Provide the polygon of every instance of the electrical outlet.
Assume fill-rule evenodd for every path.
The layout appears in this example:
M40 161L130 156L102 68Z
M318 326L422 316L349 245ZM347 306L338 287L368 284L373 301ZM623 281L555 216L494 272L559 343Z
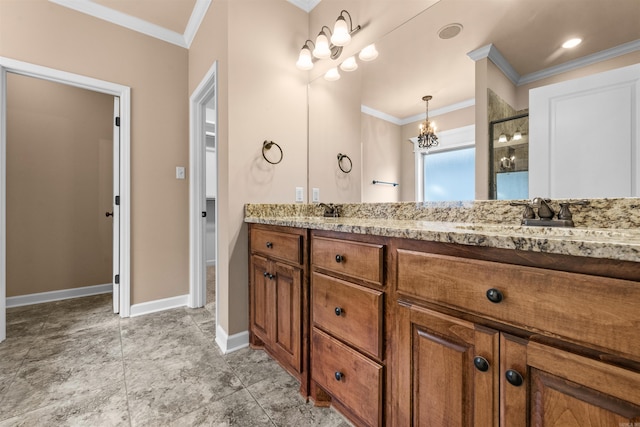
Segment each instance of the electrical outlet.
M319 202L320 202L320 189L318 188L313 188L312 191L312 202L316 203Z
M176 166L176 179L184 180L185 178L185 167Z
M304 200L304 192L303 187L296 187L295 190L295 201L298 202L303 202Z

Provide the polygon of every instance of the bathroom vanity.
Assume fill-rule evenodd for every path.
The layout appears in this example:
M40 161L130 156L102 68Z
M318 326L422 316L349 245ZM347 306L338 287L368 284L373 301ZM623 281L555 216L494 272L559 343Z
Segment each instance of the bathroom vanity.
M256 268L257 245L267 245L255 236L273 232L297 235L295 267L299 273L299 291L279 293L280 286L273 287L280 310L289 308L291 312L271 315L271 319L284 318L287 322L275 322L274 330L287 333L289 345L299 346L283 356L264 339L251 341L254 346L263 345L285 366L309 366L298 371L303 393L320 405L332 404L357 425L438 425L483 426L566 425L617 426L640 422L640 234L638 230L637 199L594 200L591 209L613 203L606 212L591 216L590 210L574 216L579 228L519 227L518 210L500 201L459 204L453 206L406 203L342 205L340 218L323 218L316 205L247 205L245 221L250 223L251 249L251 307L261 306L264 271L273 271L262 259ZM264 337L252 308L251 337ZM274 282L290 281L290 271L275 268ZM607 216L620 218L622 228L603 228Z

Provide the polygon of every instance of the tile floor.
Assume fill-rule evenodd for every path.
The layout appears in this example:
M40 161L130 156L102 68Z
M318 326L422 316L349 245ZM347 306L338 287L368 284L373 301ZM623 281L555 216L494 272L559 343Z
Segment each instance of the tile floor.
M262 351L246 349L223 356L214 341L215 328L214 301L199 309L181 308L134 318L122 319L111 313L111 294L7 309L7 340L0 344L0 426L201 426L351 426L346 420L332 409L314 407L298 394L299 383Z

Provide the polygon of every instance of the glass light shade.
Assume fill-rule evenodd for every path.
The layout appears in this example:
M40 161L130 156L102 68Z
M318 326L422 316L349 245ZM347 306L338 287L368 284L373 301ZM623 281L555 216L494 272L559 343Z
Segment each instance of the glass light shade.
M521 140L522 138L522 136L520 131L516 131L513 136L513 140Z
M313 51L313 56L319 59L325 59L331 57L331 52L329 46L329 42L326 35L323 31L318 34L315 44L315 47Z
M324 76L325 80L330 81L335 81L341 78L337 68L335 67L330 69L326 72Z
M505 134L501 134L499 137L498 142L502 143L506 143L507 142L507 138Z
M359 54L359 58L364 61L370 61L376 59L378 55L378 52L375 47L375 43L365 47Z
M339 16L335 24L333 32L331 38L331 43L337 46L344 46L348 44L351 40L351 38L347 24L343 16Z
M347 72L354 71L358 68L358 65L356 61L354 56L352 56L345 59L345 61L339 66L342 70Z
M296 67L301 70L311 70L313 67L312 57L310 49L305 45L301 50L298 60L296 63Z

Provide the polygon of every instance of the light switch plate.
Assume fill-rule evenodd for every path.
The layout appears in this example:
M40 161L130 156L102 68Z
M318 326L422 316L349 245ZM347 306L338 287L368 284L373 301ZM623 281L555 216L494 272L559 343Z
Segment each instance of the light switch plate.
M313 188L312 191L312 202L316 203L320 201L320 189L318 188Z
M295 190L295 201L298 202L303 202L304 200L304 192L303 187L296 187Z
M185 167L176 166L176 179L180 179L183 180L185 179Z

